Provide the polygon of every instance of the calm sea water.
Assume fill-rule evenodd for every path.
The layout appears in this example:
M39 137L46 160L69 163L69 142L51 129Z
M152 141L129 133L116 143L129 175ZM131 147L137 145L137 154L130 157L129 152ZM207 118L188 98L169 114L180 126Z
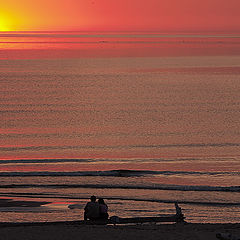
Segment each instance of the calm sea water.
M0 221L10 222L37 221L76 220L84 218L82 210L90 195L94 194L99 197L104 197L109 206L110 214L124 217L141 216L156 216L167 213L174 213L174 202L177 200L189 222L239 222L240 214L240 35L213 35L187 34L175 35L152 33L106 33L50 32L17 32L0 34L0 112L1 116L0 135L0 198L5 199L39 201L45 201L50 203L39 207L0 207L1 214ZM70 204L78 204L78 208L70 209Z

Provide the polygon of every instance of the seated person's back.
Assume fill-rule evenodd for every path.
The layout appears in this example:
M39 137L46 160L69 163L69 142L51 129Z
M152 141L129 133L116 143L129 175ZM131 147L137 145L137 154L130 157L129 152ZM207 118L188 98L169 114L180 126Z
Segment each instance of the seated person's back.
M88 202L86 205L84 209L85 210L84 217L85 220L90 219L90 220L94 220L98 219L100 214L99 211L99 203L97 202L96 201L93 197L92 195L91 200L91 202Z
M103 219L108 219L109 216L108 211L108 207L106 203L105 203L103 198L99 198L98 202L99 204L100 214L100 218Z
M85 208L87 216L89 219L93 218L95 219L99 217L99 204L96 202L88 202Z

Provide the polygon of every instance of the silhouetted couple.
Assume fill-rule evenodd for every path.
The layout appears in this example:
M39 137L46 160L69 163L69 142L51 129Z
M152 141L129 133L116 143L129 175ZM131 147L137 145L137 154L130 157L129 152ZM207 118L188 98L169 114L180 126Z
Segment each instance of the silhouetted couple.
M97 220L101 219L105 220L108 219L108 207L105 203L103 198L99 198L97 203L96 198L95 196L91 196L90 201L91 199L91 201L87 203L84 209L84 220L88 220L86 219L93 220Z

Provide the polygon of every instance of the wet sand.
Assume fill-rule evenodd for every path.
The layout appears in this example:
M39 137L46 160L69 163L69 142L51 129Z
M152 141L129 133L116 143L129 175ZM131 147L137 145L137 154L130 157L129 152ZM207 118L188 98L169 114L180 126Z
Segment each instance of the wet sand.
M46 204L50 203L51 202L39 201L26 201L22 200L18 201L11 199L0 199L0 206L1 208L10 207L39 207Z
M44 223L8 224L0 223L1 239L9 240L18 239L26 239L24 240L32 239L36 240L49 239L53 240L82 239L86 240L89 239L104 239L108 240L112 239L117 240L117 239L126 240L142 239L146 240L151 239L185 240L189 239L198 240L216 240L216 233L230 233L235 236L240 237L240 223L236 224L193 224L189 223L167 224L162 224L156 225L152 224L140 225L125 225L127 226L119 225L116 226L110 225L101 226L97 225L80 225L75 221L73 222L66 222Z

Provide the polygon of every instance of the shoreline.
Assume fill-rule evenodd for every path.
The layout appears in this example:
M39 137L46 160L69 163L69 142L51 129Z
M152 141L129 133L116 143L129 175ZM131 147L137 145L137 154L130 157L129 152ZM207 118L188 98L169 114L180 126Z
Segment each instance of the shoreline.
M79 225L77 221L64 221L62 222L45 222L39 223L35 222L29 223L0 223L1 235L2 239L8 240L17 239L26 239L24 240L33 239L39 240L46 239L57 239L61 240L70 239L111 239L141 239L145 240L150 239L171 239L169 240L199 239L216 240L216 234L221 233L225 234L230 233L234 236L240 237L240 223L231 224L189 223L159 224L146 224L138 225L134 224L130 225L87 225Z

